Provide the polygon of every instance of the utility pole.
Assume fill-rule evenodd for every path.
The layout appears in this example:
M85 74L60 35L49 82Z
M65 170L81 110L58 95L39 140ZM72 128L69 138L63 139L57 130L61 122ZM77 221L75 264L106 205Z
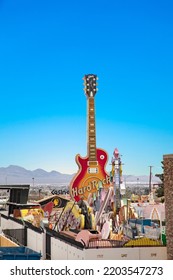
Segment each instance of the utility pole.
M33 189L34 187L34 178L35 180L34 176L32 179L33 183Z
M152 172L152 167L154 166L149 166L150 170L149 177L149 193L151 193L151 186Z

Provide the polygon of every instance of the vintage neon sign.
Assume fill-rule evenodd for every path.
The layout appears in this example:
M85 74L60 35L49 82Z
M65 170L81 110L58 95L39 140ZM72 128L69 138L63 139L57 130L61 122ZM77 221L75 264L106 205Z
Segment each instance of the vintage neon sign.
M91 193L96 193L98 192L100 188L107 188L111 184L110 180L110 176L106 175L106 177L102 179L97 178L95 177L91 177L87 179L83 182L82 186L78 186L76 187L74 186L71 190L71 194L73 198L79 196L81 198L87 199L88 195Z

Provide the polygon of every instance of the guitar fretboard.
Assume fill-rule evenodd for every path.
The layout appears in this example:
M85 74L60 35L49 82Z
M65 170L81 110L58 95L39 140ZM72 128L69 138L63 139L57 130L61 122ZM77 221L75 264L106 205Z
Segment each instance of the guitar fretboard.
M89 164L92 165L92 163L96 162L97 158L96 151L96 136L95 119L95 110L94 101L94 97L89 97L88 100L88 148Z

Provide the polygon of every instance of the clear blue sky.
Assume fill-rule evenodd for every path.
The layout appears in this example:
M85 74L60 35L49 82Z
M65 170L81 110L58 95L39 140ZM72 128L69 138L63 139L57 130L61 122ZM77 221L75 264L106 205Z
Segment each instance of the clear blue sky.
M173 26L173 2L166 0L120 0L59 1L55 0L0 0L0 167L6 167L11 164L18 165L31 170L42 168L48 171L55 170L65 173L72 173L78 170L74 157L78 153L85 157L87 153L86 134L86 98L84 94L82 77L86 74L93 73L99 76L98 86L99 90L95 98L96 110L96 126L97 146L106 150L109 156L107 170L110 170L111 157L115 148L119 149L124 164L123 169L124 174L142 175L149 173L149 165L153 166L153 173L162 172L161 163L164 154L173 153Z

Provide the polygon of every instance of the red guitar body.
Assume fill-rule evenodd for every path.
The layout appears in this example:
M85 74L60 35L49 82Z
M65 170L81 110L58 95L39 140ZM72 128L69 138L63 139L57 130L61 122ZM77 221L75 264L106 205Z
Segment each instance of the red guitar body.
M70 185L71 192L71 196L77 201L78 201L82 198L85 200L87 200L89 194L92 193L97 193L100 187L107 188L110 186L110 181L109 174L105 171L105 167L108 159L107 153L104 150L100 149L96 149L97 157L97 161L91 166L89 161L89 157L82 158L79 154L76 157L76 162L79 167L79 170L76 175L73 179Z

